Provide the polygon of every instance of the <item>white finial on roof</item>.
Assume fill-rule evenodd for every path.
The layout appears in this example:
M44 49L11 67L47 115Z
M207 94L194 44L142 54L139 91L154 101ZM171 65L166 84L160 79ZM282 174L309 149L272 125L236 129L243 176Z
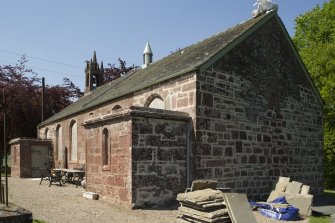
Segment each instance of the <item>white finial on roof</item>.
M149 42L147 42L144 50L143 54L153 54L150 46Z
M267 13L271 11L278 11L278 5L274 2L270 0L257 0L257 2L253 5L256 6L257 4L257 9L253 10L252 15L254 18L264 13Z
M147 42L143 53L143 63L142 68L146 68L147 66L153 62L153 55L149 42Z

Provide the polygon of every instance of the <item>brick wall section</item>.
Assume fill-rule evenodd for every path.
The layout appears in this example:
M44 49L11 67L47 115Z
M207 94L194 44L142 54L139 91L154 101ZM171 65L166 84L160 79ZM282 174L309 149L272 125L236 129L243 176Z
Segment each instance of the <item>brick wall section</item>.
M132 119L133 123L132 128L133 137L132 152L132 169L133 175L132 179L133 189L133 203L137 206L150 206L154 205L163 206L174 201L177 194L184 191L186 187L186 183L187 175L186 170L187 162L186 158L187 152L188 122L182 121L174 121L170 119L157 119L142 117Z
M87 133L86 138L87 155L86 164L86 172L87 190L98 193L100 196L113 202L127 206L131 206L131 129L131 123L129 119L121 119L111 122L104 122L97 126L97 125L87 127L86 132ZM109 165L105 167L102 162L102 130L107 128L110 136L110 150Z
M322 143L323 139L322 126L322 108L312 88L279 28L276 22L270 20L269 22L206 71L200 74L197 79L197 107L195 155L196 164L195 173L195 178L211 178L218 179L224 187L230 187L239 192L246 193L254 197L267 197L279 176L288 176L295 180L311 186L312 190L315 192L322 188L323 177L322 160Z

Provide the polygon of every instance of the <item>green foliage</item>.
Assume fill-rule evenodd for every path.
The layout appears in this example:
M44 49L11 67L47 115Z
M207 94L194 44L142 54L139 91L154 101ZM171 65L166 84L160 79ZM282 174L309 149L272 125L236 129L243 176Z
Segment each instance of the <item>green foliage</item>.
M324 166L325 186L327 188L335 188L335 139L335 131L332 130L334 129L329 129L328 126L325 126L324 137Z
M326 183L326 187L335 187L335 105L335 0L330 0L324 3L321 7L318 5L310 11L296 18L296 32L293 40L321 96L324 101L324 113L325 117L324 124L324 150L325 158L324 162Z
M5 106L1 106L6 109L6 141L19 137L36 137L36 132L37 126L41 121L41 82L36 73L26 67L27 61L26 57L22 56L18 61L16 65L0 65L0 103L3 103L3 95L2 88L5 92ZM47 85L45 89L45 118L50 117L72 103L74 99L79 98L82 94L79 88L74 85L70 80L64 78L64 84L52 86ZM0 118L0 135L3 136L3 116L1 113ZM3 150L3 137L0 137L0 143L1 153Z
M324 190L324 192L327 196L334 197L335 197L335 190Z
M104 77L105 83L107 83L115 80L125 75L132 70L138 68L138 67L134 65L130 66L127 66L126 62L120 58L118 60L119 65L118 67L114 64L108 64L108 67L104 69Z
M311 216L309 220L309 223L330 223L330 217L328 216Z

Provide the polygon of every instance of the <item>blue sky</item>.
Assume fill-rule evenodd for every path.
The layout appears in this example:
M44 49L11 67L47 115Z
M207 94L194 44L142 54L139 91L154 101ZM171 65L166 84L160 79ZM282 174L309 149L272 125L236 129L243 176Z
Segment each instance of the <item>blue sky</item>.
M111 63L116 63L119 57L126 61L128 65L142 65L142 54L146 41L150 42L154 55L154 60L161 59L177 49L190 45L206 38L244 21L251 19L251 11L256 8L252 5L257 1L235 0L150 0L143 1L135 0L97 0L93 1L77 0L60 0L56 1L36 0L31 1L23 0L0 1L1 12L0 17L1 30L0 39L0 64L14 64L21 55L26 54L29 61L27 66L33 69L41 77L45 77L48 85L62 84L63 77L67 77L82 89L84 84L84 75L85 61L91 58L95 49L98 61L103 60L104 64ZM285 25L290 35L294 36L294 18L314 8L317 4L322 5L325 0L276 0L279 7L278 13Z

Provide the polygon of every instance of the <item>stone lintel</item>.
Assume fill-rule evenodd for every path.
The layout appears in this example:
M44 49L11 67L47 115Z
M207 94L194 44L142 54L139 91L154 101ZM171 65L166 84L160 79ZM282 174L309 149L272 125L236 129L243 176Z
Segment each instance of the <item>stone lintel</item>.
M166 110L149 108L145 107L131 106L129 109L117 111L117 112L90 119L84 121L83 126L88 126L100 123L102 122L114 120L127 117L141 117L150 118L165 119L179 121L185 121L187 122L191 120L191 118L188 113L183 112Z
M47 139L35 138L24 137L20 137L18 138L12 139L9 143L10 145L15 144L17 144L23 142L27 142L34 143L39 142L37 143L43 142L47 142L51 143L52 141L51 139Z

